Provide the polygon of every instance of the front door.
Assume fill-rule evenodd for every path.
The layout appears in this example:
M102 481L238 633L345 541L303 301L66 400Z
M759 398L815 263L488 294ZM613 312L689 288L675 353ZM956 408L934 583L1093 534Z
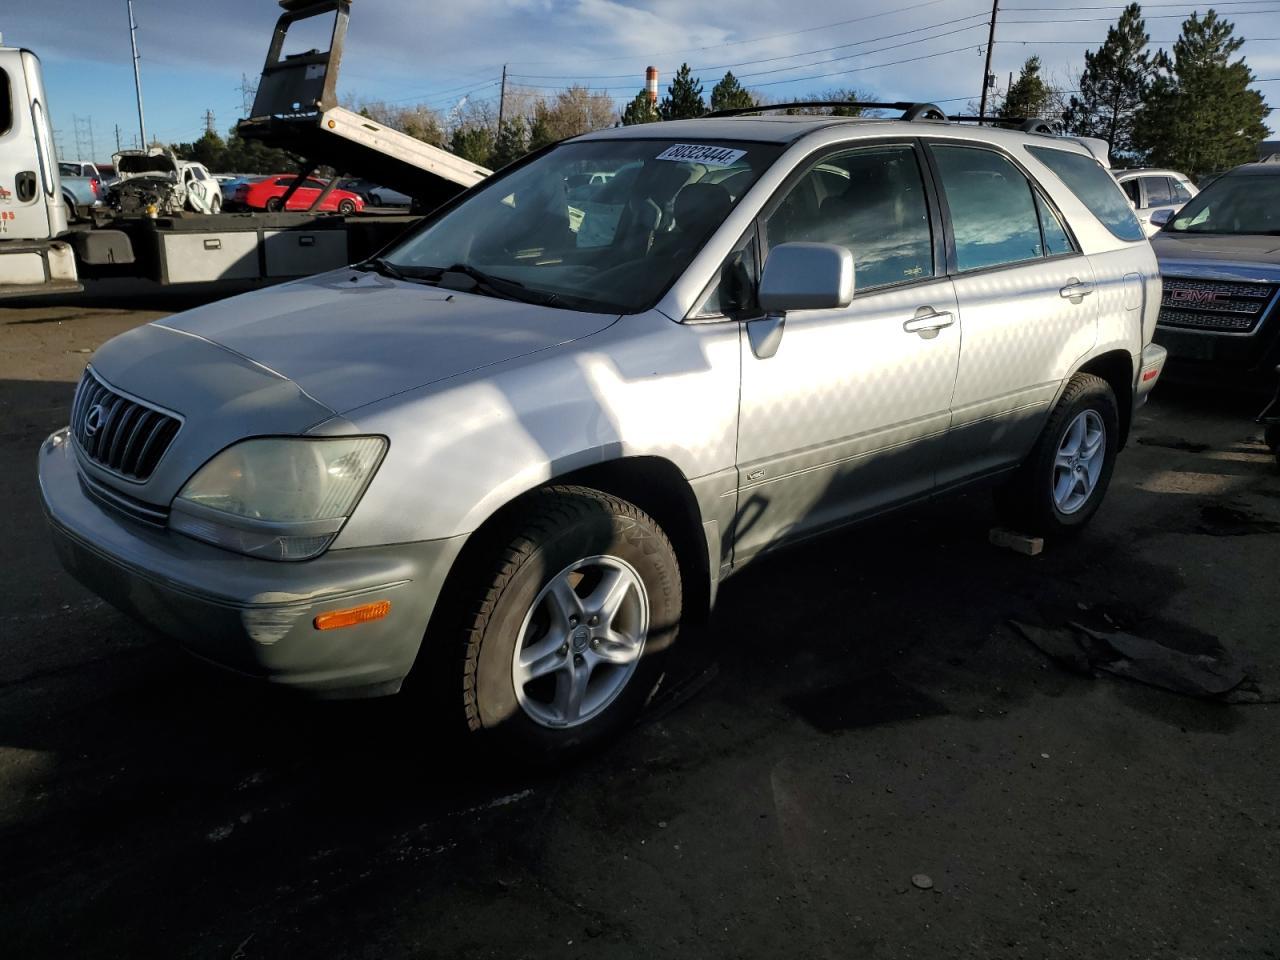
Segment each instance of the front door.
M66 222L48 118L44 107L38 60L26 51L0 50L0 239L47 239L65 230Z
M911 142L891 142L833 152L813 161L763 214L762 229L766 249L790 241L832 242L849 247L855 259L856 298L847 309L794 311L788 314L778 351L766 360L754 356L748 336L742 336L742 376L738 458L740 491L733 533L735 563L787 539L811 533L929 493L949 420L949 407L958 364L960 333L954 290L943 269L938 221L925 181L919 148Z

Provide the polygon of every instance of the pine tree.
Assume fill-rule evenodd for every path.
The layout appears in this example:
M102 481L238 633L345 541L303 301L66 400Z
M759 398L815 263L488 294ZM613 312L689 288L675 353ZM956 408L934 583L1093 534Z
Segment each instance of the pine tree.
M710 97L710 109L714 111L755 107L757 103L755 97L744 88L732 72L727 72L720 82L713 87Z
M1039 57L1033 55L1026 60L1019 75L1010 86L997 112L998 116L1005 118L1043 118L1052 108L1055 92L1041 77L1041 62Z
M499 169L517 160L528 152L528 127L523 117L517 116L512 119L504 121L499 129L488 165L494 169Z
M1157 72L1135 121L1134 138L1137 148L1147 154L1151 163L1176 169L1193 177L1225 169L1255 159L1258 143L1268 135L1265 120L1269 111L1261 94L1248 88L1256 77L1242 58L1231 61L1245 39L1233 36L1234 25L1211 10L1201 19L1196 13L1184 22L1171 56L1162 49L1153 60Z
M660 119L657 109L650 100L647 91L641 90L625 108L621 115L621 122L623 126L654 122Z
M484 166L489 164L494 148L494 134L489 128L480 126L468 126L455 129L450 140L449 150L473 163Z
M537 150L554 142L558 139L555 134L545 108L536 110L530 125L528 148L531 151Z
M1152 76L1152 60L1145 50L1150 39L1138 3L1130 3L1122 13L1117 24L1109 28L1106 39L1098 50L1085 53L1085 68L1079 79L1079 94L1072 96L1064 115L1064 129L1068 134L1101 138L1108 142L1113 156L1133 161L1139 161L1133 139L1135 115L1146 95Z
M657 109L662 120L671 120L695 118L702 116L706 111L706 105L703 99L703 85L699 79L693 78L690 67L685 63L680 67L668 89L668 93Z

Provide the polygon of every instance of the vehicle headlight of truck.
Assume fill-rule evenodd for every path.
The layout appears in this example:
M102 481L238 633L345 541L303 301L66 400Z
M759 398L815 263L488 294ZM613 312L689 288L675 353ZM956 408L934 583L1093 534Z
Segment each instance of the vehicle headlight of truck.
M231 551L271 560L306 560L324 551L350 516L385 454L388 445L384 437L293 438L258 438L241 441L221 451L195 473L173 501L169 522L170 529Z

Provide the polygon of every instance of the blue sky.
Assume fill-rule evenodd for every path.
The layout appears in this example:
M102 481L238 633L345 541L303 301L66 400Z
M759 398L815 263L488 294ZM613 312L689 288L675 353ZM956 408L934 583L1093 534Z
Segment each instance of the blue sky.
M404 0L355 0L339 91L357 98L417 103L448 111L463 98L495 99L504 62L514 83L549 93L577 79L625 101L640 88L647 64L659 66L663 88L681 62L688 61L709 89L730 66L748 87L779 100L836 87L855 87L885 100L931 100L955 111L979 93L990 0L874 0L856 5L828 0L659 0L649 3L587 0L470 0L462 4ZM257 78L278 8L271 0L135 0L148 135L167 141L192 140L203 130L205 110L212 110L220 132L242 115L240 80ZM124 146L133 145L137 130L125 0L44 0L12 5L0 18L5 43L33 48L43 59L50 104L64 157L88 151L88 119L98 160L114 150L116 124ZM1072 5L1063 0L1004 0L992 67L1002 86L1028 55L1039 53L1051 78L1069 88L1087 49L1097 46L1122 7L1099 0ZM1242 0L1215 5L1248 40L1243 51L1258 77L1280 77L1280 0ZM1168 47L1193 5L1165 2L1144 5L1150 35ZM1280 82L1259 84L1273 104L1280 104Z

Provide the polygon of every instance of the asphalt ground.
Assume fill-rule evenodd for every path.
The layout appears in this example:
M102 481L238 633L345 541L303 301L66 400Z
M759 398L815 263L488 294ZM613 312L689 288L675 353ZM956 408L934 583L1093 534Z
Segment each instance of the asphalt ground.
M1011 619L1056 628L1076 619L1194 649L1215 639L1246 660L1262 698L1280 689L1280 475L1250 418L1258 403L1161 386L1140 416L1103 508L1085 535L1031 558L989 545L990 499L974 492L796 548L750 567L724 585L717 613L650 716L607 751L553 775L512 772L441 736L406 702L314 703L243 685L196 663L99 601L60 571L46 538L35 479L35 448L64 421L76 378L92 350L113 334L202 298L122 285L50 302L0 303L0 791L0 950L7 957L383 958L442 957L1168 958L1218 960L1280 956L1280 704L1233 705L1179 695L1114 677L1069 674L1010 628Z

